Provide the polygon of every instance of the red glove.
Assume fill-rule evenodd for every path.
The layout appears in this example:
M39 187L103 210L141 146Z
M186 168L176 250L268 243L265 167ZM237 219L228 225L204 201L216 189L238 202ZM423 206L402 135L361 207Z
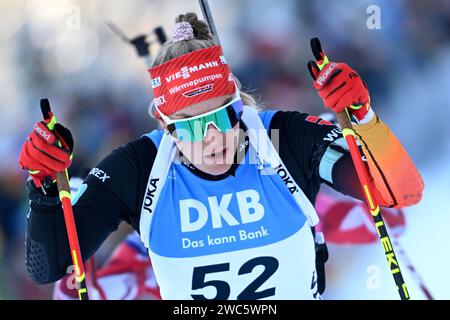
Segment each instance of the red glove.
M70 131L59 123L55 123L53 132L47 127L54 117L50 111L47 120L36 123L33 130L29 135L22 148L19 158L19 164L22 169L28 170L37 188L39 188L43 185L45 177L49 177L53 183L56 179L56 173L61 172L68 168L71 164L74 142Z
M314 87L318 92L324 103L325 107L331 109L336 113L344 111L345 107L359 121L363 119L370 109L370 98L368 89L365 83L360 77L357 72L344 63L329 62L321 48L319 40L316 38L311 40L311 45L316 61L309 61L307 67L314 81ZM324 68L321 71L319 67L320 65Z

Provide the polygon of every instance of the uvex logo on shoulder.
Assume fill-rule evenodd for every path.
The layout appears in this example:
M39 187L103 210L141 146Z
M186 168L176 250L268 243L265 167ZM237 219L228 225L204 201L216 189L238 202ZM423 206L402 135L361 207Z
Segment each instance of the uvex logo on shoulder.
M88 175L92 175L94 176L103 182L105 182L107 178L108 180L110 177L106 172L98 168L92 168Z
M207 204L195 199L184 199L179 201L180 209L181 232L193 232L202 229L211 219L211 224L213 229L222 228L223 223L233 226L255 222L261 220L264 216L265 211L264 207L260 202L260 194L255 190L250 189L239 192L224 194L219 198L216 196L211 196L207 198ZM229 206L232 201L237 202L237 206L239 211L239 218L232 214L229 210Z

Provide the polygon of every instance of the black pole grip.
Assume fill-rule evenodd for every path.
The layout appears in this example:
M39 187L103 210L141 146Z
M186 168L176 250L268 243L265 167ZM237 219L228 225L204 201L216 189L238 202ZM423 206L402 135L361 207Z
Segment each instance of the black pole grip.
M318 61L323 59L323 52L320 41L319 40L317 37L310 39L310 43L313 54L317 62Z
M51 112L50 104L48 99L46 98L44 98L40 100L40 104L41 110L44 120L46 120L50 119L52 115Z

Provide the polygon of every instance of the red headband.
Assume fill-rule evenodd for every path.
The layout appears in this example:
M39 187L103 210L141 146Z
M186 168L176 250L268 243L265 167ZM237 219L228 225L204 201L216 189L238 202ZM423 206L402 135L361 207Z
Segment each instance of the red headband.
M165 115L169 115L188 106L213 98L227 95L235 93L235 85L228 64L224 57L220 46L215 46L204 49L197 50L168 61L158 66L148 70L152 79L151 82L154 94L154 102L156 107ZM154 117L161 118L157 111Z

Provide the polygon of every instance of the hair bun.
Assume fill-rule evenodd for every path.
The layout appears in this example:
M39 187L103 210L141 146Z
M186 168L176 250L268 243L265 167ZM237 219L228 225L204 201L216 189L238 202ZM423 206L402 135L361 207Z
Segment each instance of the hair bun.
M199 20L197 14L196 14L192 12L189 12L183 15L179 15L176 19L176 24L177 22L176 28L177 30L177 27L178 23L185 22L189 23L193 31L193 37L194 39L203 40L212 40L213 38L210 32L210 31L209 27L207 23L201 20Z
M172 39L173 43L185 40L190 40L194 38L194 32L192 26L187 22L179 22L175 24L175 28L173 32L173 36Z

